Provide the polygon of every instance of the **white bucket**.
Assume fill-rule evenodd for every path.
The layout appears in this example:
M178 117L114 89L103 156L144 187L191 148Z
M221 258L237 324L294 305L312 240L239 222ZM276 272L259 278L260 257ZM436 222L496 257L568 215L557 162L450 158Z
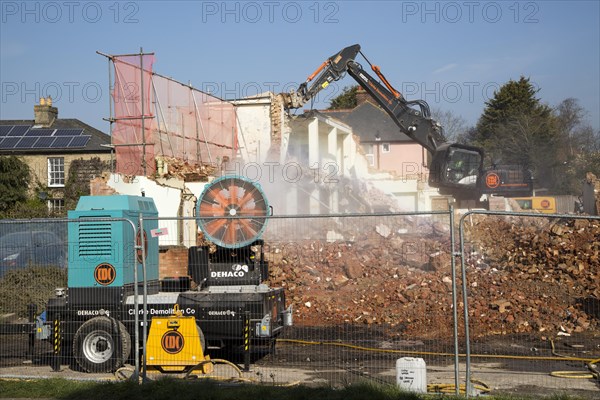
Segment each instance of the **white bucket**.
M406 357L396 360L396 382L399 387L405 390L418 393L427 393L426 365L424 359L420 358Z

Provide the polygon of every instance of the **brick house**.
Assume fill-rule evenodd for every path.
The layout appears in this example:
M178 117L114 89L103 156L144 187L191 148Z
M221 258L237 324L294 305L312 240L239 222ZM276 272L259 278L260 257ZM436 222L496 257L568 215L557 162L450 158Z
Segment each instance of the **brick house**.
M370 166L379 171L391 172L403 179L411 179L426 180L428 171L425 166L427 161L427 150L400 131L398 127L383 109L377 105L365 90L359 87L357 93L357 105L354 109L331 110L320 110L325 114L341 121L350 126L354 134L359 137L361 148L369 161Z
M51 98L46 99L42 98L39 105L34 105L34 120L0 120L0 156L17 156L29 165L32 175L32 184L29 189L32 195L37 192L41 199L47 201L48 206L51 211L60 211L64 209L65 188L71 165L75 160L87 160L98 159L104 162L110 163L112 159L111 155L110 136L77 119L58 119L58 108L52 106Z
M366 157L373 172L387 172L393 175L394 179L383 181L372 181L374 185L387 194L394 196L404 211L416 211L446 209L448 204L448 196L440 196L436 189L429 187L427 183L429 171L427 167L429 155L427 150L402 132L385 111L370 96L365 90L359 87L357 91L357 106L351 109L319 110L325 115L341 121L352 129L353 134L358 137L361 150Z

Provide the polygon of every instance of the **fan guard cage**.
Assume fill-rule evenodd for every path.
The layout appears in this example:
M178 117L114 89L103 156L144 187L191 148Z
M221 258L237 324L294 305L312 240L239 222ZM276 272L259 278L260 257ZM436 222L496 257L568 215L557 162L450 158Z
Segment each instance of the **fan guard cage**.
M249 245L260 238L266 226L266 221L269 208L267 200L259 184L239 176L223 176L215 180L205 187L198 201L196 212L198 225L208 240L219 246L227 248L239 248Z

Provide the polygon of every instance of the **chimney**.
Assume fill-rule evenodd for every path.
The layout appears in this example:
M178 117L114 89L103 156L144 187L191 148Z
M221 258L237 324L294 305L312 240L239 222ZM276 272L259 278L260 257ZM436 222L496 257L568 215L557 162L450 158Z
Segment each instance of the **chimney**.
M35 125L40 125L46 128L51 126L57 118L58 114L58 109L52 106L52 100L50 96L47 98L40 98L40 104L34 106Z
M360 86L358 86L356 94L357 106L362 104L370 98L370 95Z

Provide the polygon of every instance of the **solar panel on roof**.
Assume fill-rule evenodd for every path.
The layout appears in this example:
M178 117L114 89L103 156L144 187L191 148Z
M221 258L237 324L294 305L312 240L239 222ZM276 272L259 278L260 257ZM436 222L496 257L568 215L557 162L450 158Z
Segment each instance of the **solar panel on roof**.
M25 133L24 136L38 136L36 137L45 136L51 136L54 131L54 129L31 129Z
M66 136L61 137L56 137L54 142L51 147L54 148L65 148L69 147L69 143L71 142L72 138L73 137L68 136Z
M51 148L53 143L55 139L54 137L39 137L39 138L36 143L31 147L33 148Z
M22 136L29 130L30 126L18 125L17 125L13 127L13 128L7 136Z
M38 137L23 137L14 147L15 149L18 148L24 149L27 148L32 148L33 144L37 141Z
M22 138L18 137L7 137L3 139L2 143L0 143L0 149L6 150L10 149L14 149L15 144Z
M57 129L55 133L54 132L54 136L78 136L82 134L83 133L83 129Z
M69 145L69 147L85 147L89 141L91 137L92 136L77 136L79 137L74 137Z
M7 135L13 127L12 125L2 125L4 126L0 126L0 137L2 137L7 136Z

